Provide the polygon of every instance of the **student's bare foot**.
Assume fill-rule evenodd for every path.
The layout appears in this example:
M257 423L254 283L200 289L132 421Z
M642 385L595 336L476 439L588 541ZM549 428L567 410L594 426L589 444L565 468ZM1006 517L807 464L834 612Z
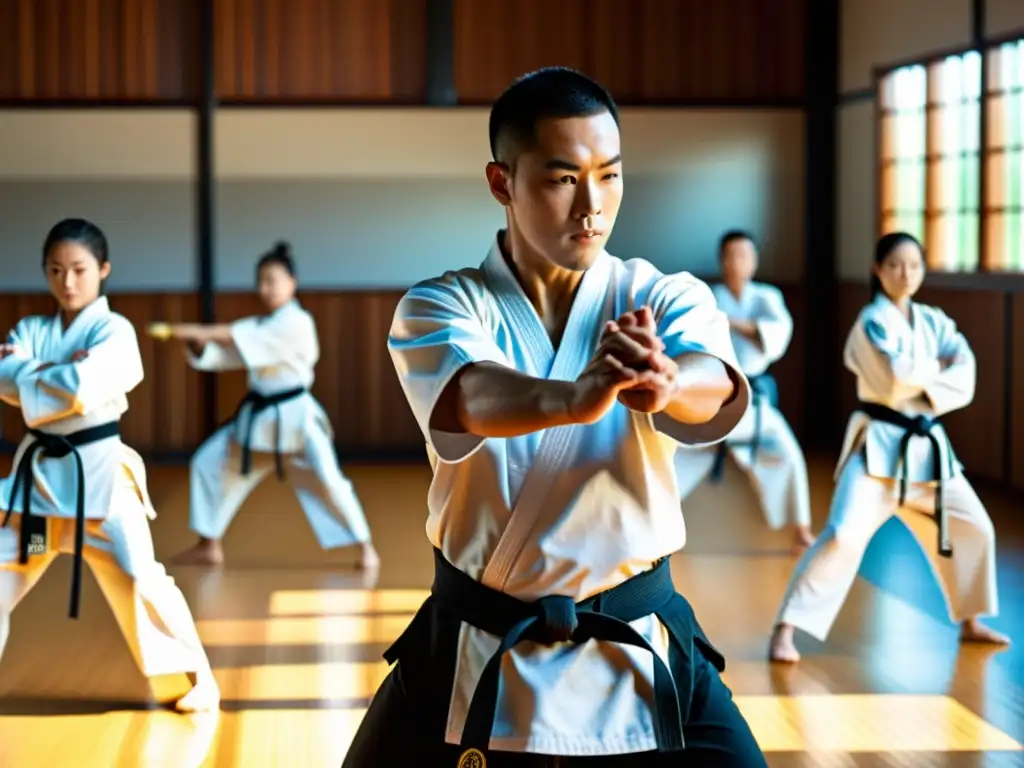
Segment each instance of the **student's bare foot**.
M816 538L812 533L809 526L796 526L794 533L793 547L795 552L799 553L815 544Z
M967 643L974 643L998 645L1009 645L1011 641L1009 637L998 632L988 627L975 618L963 622L961 626L960 641Z
M368 571L379 570L381 563L379 555L374 547L371 543L368 542L362 545L362 552L361 559L357 567L361 570Z
M795 663L800 661L801 657L795 646L794 637L794 626L785 624L778 624L775 628L770 643L770 658L772 662L787 663Z
M218 566L224 564L224 555L220 541L201 538L196 544L173 557L170 563L178 565L199 565Z
M218 684L211 670L207 669L195 675L196 681L192 689L175 703L176 710L183 713L205 712L217 709L220 703L220 693Z

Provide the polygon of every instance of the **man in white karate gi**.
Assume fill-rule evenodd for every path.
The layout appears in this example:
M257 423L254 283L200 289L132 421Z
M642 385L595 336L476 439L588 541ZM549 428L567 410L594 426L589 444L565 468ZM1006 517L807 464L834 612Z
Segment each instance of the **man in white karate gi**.
M397 664L376 695L343 764L349 768L405 764L413 750L418 765L474 768L512 766L765 766L764 757L719 675L725 664L672 584L667 558L686 542L672 460L677 443L710 444L726 436L749 406L749 388L734 358L727 321L705 284L687 274L664 275L643 259L623 261L604 251L622 200L622 159L617 108L605 89L572 69L546 68L517 80L493 105L490 120L491 161L485 171L492 196L505 208L508 228L498 233L483 264L419 283L402 298L387 342L403 388L428 443L435 475L428 499L427 535L436 552L432 595L385 657Z
M778 407L778 386L768 369L785 355L792 337L793 322L780 289L754 280L758 264L757 250L753 236L744 230L730 230L721 237L719 247L722 281L712 287L718 306L728 316L732 341L741 367L751 386L753 394L752 406L728 439L711 449L681 450L676 455L677 476L681 499L686 499L709 474L715 482L721 481L725 460L728 454L751 480L766 521L771 529L779 530L789 522L793 525L795 547L800 550L813 544L808 473L803 451Z

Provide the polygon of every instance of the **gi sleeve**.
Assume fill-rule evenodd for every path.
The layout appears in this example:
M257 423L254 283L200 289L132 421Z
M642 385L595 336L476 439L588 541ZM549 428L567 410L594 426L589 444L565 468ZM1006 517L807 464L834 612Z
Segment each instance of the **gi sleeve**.
M749 383L739 367L732 344L727 315L719 309L710 288L703 282L687 273L659 277L650 291L647 302L654 313L660 338L665 344L665 353L677 361L686 354L699 353L714 357L724 364L736 386L736 393L709 422L702 424L685 424L677 421L666 413L653 414L652 420L656 429L684 445L703 446L715 444L726 438L737 425L749 406L751 397Z
M31 428L71 416L85 414L132 391L145 377L135 329L127 319L118 315L111 315L109 320L88 340L87 357L83 360L57 365L21 378L19 391L25 423Z
M190 348L186 346L186 357L190 366L197 370L208 372L229 371L245 369L245 363L241 356L235 349L213 342L208 342L203 345L201 354L196 356Z
M768 365L773 364L783 357L791 341L793 330L793 321L781 292L773 286L766 286L762 294L764 304L761 312L754 322L760 338L762 351Z
M430 428L431 418L438 400L453 377L466 365L489 362L511 367L510 362L481 321L479 288L460 279L458 275L451 273L441 278L420 283L408 291L398 303L389 334L388 348L404 393L427 443L444 463L457 463L468 458L483 445L485 438L469 433L450 433Z
M883 400L900 401L920 395L924 389L939 374L939 363L936 357L915 355L913 348L905 344L897 334L889 332L883 318L870 311L865 311L851 330L844 349L844 364L861 382L867 389Z
M15 328L8 333L4 343L15 347L14 351L0 361L0 400L12 406L20 408L21 404L19 390L19 383L22 377L32 372L39 364L33 357L29 319L22 319Z
M964 335L959 331L954 320L937 308L931 308L930 318L935 327L938 340L939 358L950 361L948 367L942 369L924 386L924 392L937 416L963 408L972 403L976 385L976 361L972 350Z
M315 325L311 317L303 311L283 311L269 318L250 317L237 321L231 325L232 340L245 369L256 369L287 365L295 367L312 367L319 359L319 348Z

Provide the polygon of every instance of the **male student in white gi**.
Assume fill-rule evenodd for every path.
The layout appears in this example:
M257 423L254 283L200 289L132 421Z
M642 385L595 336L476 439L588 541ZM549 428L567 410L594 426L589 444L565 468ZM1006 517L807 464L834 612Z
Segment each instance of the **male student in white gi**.
M768 368L783 357L792 338L793 322L781 291L775 287L755 280L758 256L753 235L741 230L730 230L721 237L719 247L722 282L711 287L719 307L728 316L732 342L741 367L750 383L753 395L752 406L731 435L712 449L680 450L676 456L677 478L683 500L710 474L716 482L721 479L727 453L750 478L769 527L777 531L789 521L793 524L796 548L804 548L813 544L808 474L804 454L778 406L777 385Z
M688 274L664 275L644 259L623 261L605 252L623 194L623 164L617 108L606 89L575 71L550 67L518 79L493 105L490 121L491 162L485 167L490 192L506 210L507 228L498 233L482 266L445 274L412 287L397 307L388 343L399 378L430 449L435 474L428 498L427 536L436 551L433 594L385 657L397 663L374 699L343 764L349 768L407 764L410 749L423 766L765 766L764 756L719 675L725 665L672 583L667 559L686 542L673 466L676 443L709 444L726 437L749 405L749 389L732 352L727 321L706 285Z

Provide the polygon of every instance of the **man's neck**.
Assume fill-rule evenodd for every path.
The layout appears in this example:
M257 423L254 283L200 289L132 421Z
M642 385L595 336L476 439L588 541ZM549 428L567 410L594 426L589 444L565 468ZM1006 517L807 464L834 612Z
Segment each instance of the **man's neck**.
M554 264L542 255L535 252L509 228L498 235L502 254L554 343L560 340L570 313L575 295L585 272L564 269Z
M740 299L744 290L748 283L748 281L722 281L727 289L736 299Z

